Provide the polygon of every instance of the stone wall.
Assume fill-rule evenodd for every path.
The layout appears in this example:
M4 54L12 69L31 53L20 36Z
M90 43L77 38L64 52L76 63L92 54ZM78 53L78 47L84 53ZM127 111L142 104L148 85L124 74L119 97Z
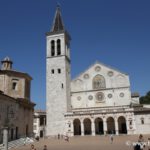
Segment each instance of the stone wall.
M1 133L2 133L2 129L5 125L8 126L9 126L9 140L13 140L17 138L27 136L31 136L33 132L33 108L30 107L32 106L26 106L31 104L20 104L19 101L6 95L2 94L0 94L0 125ZM0 139L2 140L2 134L1 135Z

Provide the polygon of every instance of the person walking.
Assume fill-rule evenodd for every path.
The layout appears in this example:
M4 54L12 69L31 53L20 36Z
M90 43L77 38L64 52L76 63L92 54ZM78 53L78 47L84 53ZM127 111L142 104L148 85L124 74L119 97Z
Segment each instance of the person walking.
M110 135L110 139L111 145L113 143L114 139L114 138L113 134Z

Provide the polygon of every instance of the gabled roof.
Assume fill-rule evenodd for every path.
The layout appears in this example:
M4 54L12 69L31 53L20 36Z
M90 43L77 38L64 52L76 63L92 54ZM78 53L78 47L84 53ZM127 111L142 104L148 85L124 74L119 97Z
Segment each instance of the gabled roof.
M51 32L55 32L64 31L65 29L61 15L60 7L58 5L56 11L55 16L53 22L52 29L51 27Z
M122 74L128 75L128 74L121 71L115 68L108 65L102 63L98 61L95 62L95 63L89 66L86 70L82 72L73 79L71 80L74 81L75 80L84 73L95 65L98 64L100 65L111 69L121 73Z

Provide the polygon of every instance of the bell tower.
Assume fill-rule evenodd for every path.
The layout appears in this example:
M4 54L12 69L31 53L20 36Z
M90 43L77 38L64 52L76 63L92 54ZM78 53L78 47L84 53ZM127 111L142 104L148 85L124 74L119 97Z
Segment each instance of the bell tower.
M60 8L61 7L57 6L52 26L51 31L46 33L46 47L47 51L46 58L46 103L47 121L46 136L51 136L59 134L63 134L65 131L65 116L64 118L65 113L69 110L71 106L70 93L70 41L71 39L69 35L64 26L61 14Z

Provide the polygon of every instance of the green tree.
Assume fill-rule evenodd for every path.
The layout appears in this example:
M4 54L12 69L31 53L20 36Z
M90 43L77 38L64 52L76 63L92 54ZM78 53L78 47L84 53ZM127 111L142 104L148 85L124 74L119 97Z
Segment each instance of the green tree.
M140 97L140 104L150 104L150 91L148 92L147 93L145 96Z

